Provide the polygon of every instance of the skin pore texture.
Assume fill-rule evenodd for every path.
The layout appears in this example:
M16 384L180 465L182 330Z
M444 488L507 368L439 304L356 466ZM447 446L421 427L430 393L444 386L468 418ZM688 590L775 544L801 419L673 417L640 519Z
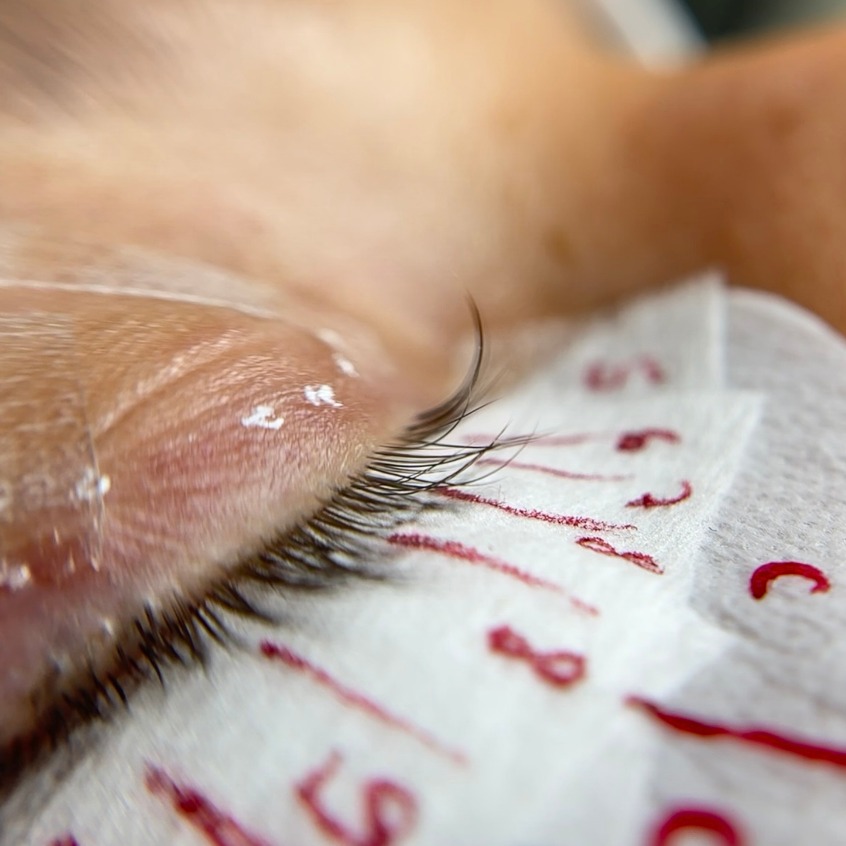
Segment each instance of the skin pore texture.
M843 143L846 139L846 34L834 32L718 56L675 70L649 71L594 44L569 6L546 0L404 0L180 0L0 1L0 638L0 746L30 728L42 705L86 671L102 672L116 633L143 610L201 589L274 533L297 524L365 463L368 455L454 387L468 358L468 293L477 303L492 338L540 316L580 313L709 265L723 265L733 282L782 292L846 329Z

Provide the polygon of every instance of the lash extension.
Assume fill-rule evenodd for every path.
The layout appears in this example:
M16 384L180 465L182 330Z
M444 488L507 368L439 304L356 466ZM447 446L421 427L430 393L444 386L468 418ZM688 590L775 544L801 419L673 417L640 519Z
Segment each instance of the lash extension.
M23 772L63 742L82 724L107 718L116 708L127 705L130 693L142 681L155 678L163 685L168 666L205 663L210 644L230 644L235 638L227 619L231 615L272 623L279 620L261 605L262 588L285 594L334 588L353 578L381 579L390 575L382 565L389 554L386 538L425 509L455 506L436 493L457 483L468 484L486 478L493 470L468 475L477 462L493 450L523 443L521 439L497 438L483 445L453 444L448 437L463 420L481 407L477 402L485 350L481 317L471 302L476 338L475 354L463 383L446 401L419 415L397 439L372 453L365 469L353 475L304 523L266 544L264 549L242 560L223 579L193 599L174 598L167 608L157 609L150 605L117 636L107 672L98 674L91 665L86 676L59 694L50 704L32 702L38 715L37 727L0 750L0 800L12 790Z

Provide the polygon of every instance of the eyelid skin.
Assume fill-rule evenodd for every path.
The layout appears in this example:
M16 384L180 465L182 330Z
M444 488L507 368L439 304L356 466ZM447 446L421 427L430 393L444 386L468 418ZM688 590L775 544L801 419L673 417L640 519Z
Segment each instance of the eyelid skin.
M0 451L0 691L0 749L33 727L53 701L88 675L106 672L122 627L177 598L197 596L241 558L315 511L410 415L400 382L382 365L361 355L343 356L309 330L281 319L254 317L231 309L161 298L9 285L0 289L0 413L4 421Z

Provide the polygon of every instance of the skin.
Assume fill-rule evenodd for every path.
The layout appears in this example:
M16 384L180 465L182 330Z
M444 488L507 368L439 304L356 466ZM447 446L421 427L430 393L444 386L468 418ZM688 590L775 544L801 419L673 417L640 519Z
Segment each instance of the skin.
M787 295L845 329L846 173L841 147L846 138L846 32L835 31L714 56L673 71L651 72L597 45L578 17L548 0L498 0L466 3L374 0L158 0L143 4L112 0L57 11L54 0L0 1L0 321L0 407L5 407L0 467L7 504L0 526L0 552L31 568L32 587L0 587L1 636L17 645L18 663L2 665L1 745L39 716L30 695L53 696L88 666L104 667L111 641L103 620L126 622L148 601L163 607L173 593L194 592L276 530L301 519L365 460L367 453L454 386L467 355L471 293L493 338L538 316L580 313L710 265L724 266L732 282ZM291 397L284 468L271 429L238 425L268 400ZM315 383L336 385L344 408L307 409L302 390ZM71 497L93 457L110 486L91 497ZM332 330L358 377L339 372L334 349L314 333ZM35 497L25 476L34 463L57 497ZM163 466L168 467L170 509L161 509ZM71 578L66 574L69 548L83 563ZM81 423L75 428L63 391L79 406ZM90 452L67 453L77 434ZM43 315L41 333L25 317Z

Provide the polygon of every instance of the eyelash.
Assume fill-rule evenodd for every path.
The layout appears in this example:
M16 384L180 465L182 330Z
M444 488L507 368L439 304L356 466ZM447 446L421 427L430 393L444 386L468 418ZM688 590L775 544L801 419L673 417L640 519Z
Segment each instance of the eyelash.
M38 729L0 752L0 796L49 749L54 749L77 728L90 721L104 719L117 707L127 705L130 691L145 679L157 678L163 685L166 667L206 662L209 644L228 644L235 640L226 618L231 614L273 624L278 619L261 607L259 598L264 588L284 593L337 587L351 578L382 579L389 575L384 567L390 534L425 510L454 506L436 493L456 483L468 484L486 477L491 471L468 478L468 473L478 460L499 447L519 445L519 439L498 438L484 445L459 445L447 440L456 427L475 411L484 354L484 339L480 315L471 303L476 333L475 356L464 382L447 401L418 416L398 440L374 452L366 468L349 479L326 504L304 523L267 544L264 549L239 563L229 575L196 600L175 599L170 610L157 610L150 606L117 639L110 671L101 677L92 667L87 678L43 711Z

